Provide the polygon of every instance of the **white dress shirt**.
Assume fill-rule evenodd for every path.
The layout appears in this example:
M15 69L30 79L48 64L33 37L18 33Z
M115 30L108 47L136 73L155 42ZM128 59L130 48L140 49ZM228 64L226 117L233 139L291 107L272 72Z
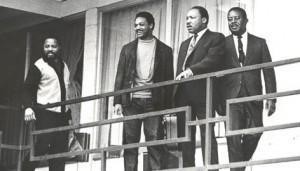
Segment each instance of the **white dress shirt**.
M243 50L246 58L247 49L248 41L248 33L247 31L242 35L240 36L242 36L241 40L243 45ZM235 47L238 58L239 57L238 44L238 36L234 35L233 35Z
M205 29L197 33L196 44L197 44L200 39L204 33L205 33L208 28L205 28ZM193 37L190 42L191 45L193 39ZM193 36L194 38L194 35Z
M197 44L200 39L203 35L208 29L209 28L205 28L205 29L197 33L196 42L195 44ZM185 70L188 70L191 74L192 75L193 75L192 71L188 68L185 68ZM186 61L189 56L186 56L186 58L184 62L183 67L184 68ZM193 42L194 34L190 42L189 46L191 46L192 40Z

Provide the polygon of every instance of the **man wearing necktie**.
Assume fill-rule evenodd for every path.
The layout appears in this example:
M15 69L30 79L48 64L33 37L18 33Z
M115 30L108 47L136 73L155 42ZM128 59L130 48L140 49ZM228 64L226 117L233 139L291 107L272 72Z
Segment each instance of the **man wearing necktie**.
M193 36L181 43L178 58L176 80L180 80L183 78L187 78L191 76L203 74L220 70L225 53L225 36L220 33L210 31L207 27L209 20L209 16L207 10L200 6L195 6L190 9L187 15L186 20L187 29ZM206 118L206 80L198 80L181 84L175 87L173 99L176 107L185 106L192 106L192 114L191 119L196 121L196 116L199 120ZM196 127L191 127L191 141L189 142L180 143L180 147L182 151L183 163L183 167L195 167L195 139ZM208 163L217 164L218 162L218 146L215 137L214 131L212 131L212 148L211 161ZM185 116L181 114L177 114L178 130L178 136L181 137L185 136ZM205 146L205 125L200 125L201 139L201 145L203 158L204 158ZM212 128L213 124L211 124Z
M272 61L265 39L260 38L248 33L246 29L246 25L248 21L245 10L239 7L234 7L229 10L228 15L228 25L232 35L226 36L226 58L224 62L224 69L238 68L245 66L259 64ZM252 71L228 75L223 78L221 82L221 103L222 103L219 114L221 115L225 115L225 104L227 99L257 95L262 94L261 70ZM258 127L264 126L262 117L263 109L263 101L252 101L254 102L238 103L230 106L230 112L232 128L234 130ZM261 134L250 134L248 135L242 135L227 137L228 150L230 162L246 161L250 160L258 144ZM273 68L268 68L263 70L266 93L272 93L276 92L276 82L275 73ZM266 103L266 108L268 111L268 115L271 116L275 111L275 107L276 99L268 99ZM231 171L241 171L245 170L245 167L241 168L232 168Z

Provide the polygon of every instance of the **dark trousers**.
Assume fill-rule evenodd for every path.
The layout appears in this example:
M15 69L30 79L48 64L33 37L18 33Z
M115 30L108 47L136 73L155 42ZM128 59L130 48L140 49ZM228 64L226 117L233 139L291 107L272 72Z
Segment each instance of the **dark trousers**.
M252 134L242 135L227 137L228 150L229 156L229 161L232 162L249 161L252 157L257 147L260 138L262 134ZM231 122L232 130L237 130L241 129L252 128L262 126L260 123L256 123L254 117L256 113L262 114L262 107L258 106L253 102L249 102L245 103L240 103L234 104L230 106L230 111L232 121ZM239 93L239 97L244 97L248 96L247 90L243 87ZM245 166L240 168L231 168L230 171L245 171Z
M186 92L183 87L180 89L178 89L178 94L176 100L176 105L177 107L186 106L191 106L192 110L192 113L191 120L196 120L197 116L198 120L207 118L206 117L206 108L205 103L200 104L202 103L193 102L195 101L189 99ZM195 165L195 141L196 127L194 126L192 127L191 128L191 141L182 143L179 144L182 151L183 163L183 167L194 167ZM218 158L218 145L215 136L214 130L213 130L214 124L210 124L211 127L213 131L212 131L211 140L211 164L217 164L219 163ZM178 137L184 137L185 135L185 115L182 113L178 113L177 116L178 133ZM205 125L201 125L200 128L201 144L203 160L204 162L205 156L205 132L206 130Z
M143 122L144 126L144 132L146 141L150 141L162 139L163 137L162 120L162 116L156 116L154 117L148 117L143 119L139 119L127 121L124 122L123 133L123 144L138 143L140 140L141 130L141 126ZM130 107L124 107L124 116L128 116L133 115L154 111L154 107L153 107L151 98L133 98L132 103ZM147 147L148 155L148 162L150 166L150 170L160 170L163 158L164 153L163 146L151 146ZM124 149L124 161L125 171L137 171L138 161L138 148L131 149Z
M50 133L38 135L36 137L35 152L35 156L40 156L48 154L54 154L59 153L66 152L68 148L68 131L62 131L58 132ZM36 119L35 124L36 130L48 129L49 128L64 126L68 125L68 118L63 114L45 110L35 110ZM49 171L65 171L65 158L56 158L49 160ZM25 158L22 165L22 171L34 171L40 161L29 161L30 155L28 154Z

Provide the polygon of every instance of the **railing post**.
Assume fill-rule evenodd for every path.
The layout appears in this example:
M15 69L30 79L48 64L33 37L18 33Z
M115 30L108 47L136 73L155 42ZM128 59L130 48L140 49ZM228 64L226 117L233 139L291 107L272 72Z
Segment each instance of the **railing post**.
M35 147L34 143L35 145L34 141L34 137L32 136L35 136L31 133L33 132L34 121L32 121L28 123L29 125L28 124L29 130L29 137L30 137L29 141L30 147L30 159L34 157L35 155Z
M25 143L24 136L25 138L24 133L25 131L26 133L26 129L22 129L24 128L24 121L21 121L20 134L19 145L18 156L17 167L17 171L21 171L22 165L22 155L23 149L19 148L22 147L25 145L24 141ZM26 128L26 125L25 126Z
M208 123L205 123L206 132L204 133L206 134L205 137L205 160L204 162L205 170L207 170L207 166L211 164L211 145L212 129L212 125ZM212 103L213 83L213 79L210 77L209 76L206 80L206 119L211 118L212 118Z
M231 116L230 111L230 105L227 101L226 104L226 117L225 115L226 119L226 124L225 122L226 126L226 133L229 129L230 132L232 129L231 118L230 114Z
M1 151L2 147L2 133L4 132L0 131L0 160L1 162L1 158L2 154L1 156L2 152L1 154L2 149Z
M105 97L107 98L103 99L103 108L104 106L103 112L104 113L100 114L100 120L104 120L108 119L108 109L109 101L109 97ZM106 160L107 152L103 150L102 152L101 150L101 171L106 171ZM100 131L100 141L102 137L101 134L102 131ZM100 130L102 130L101 128Z

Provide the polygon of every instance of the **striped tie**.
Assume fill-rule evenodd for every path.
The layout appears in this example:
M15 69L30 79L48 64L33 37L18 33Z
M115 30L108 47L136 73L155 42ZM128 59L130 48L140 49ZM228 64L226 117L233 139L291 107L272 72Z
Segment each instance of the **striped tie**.
M245 59L245 54L243 50L243 44L241 40L242 36L240 34L238 37L238 47L239 57L239 61L243 66Z

